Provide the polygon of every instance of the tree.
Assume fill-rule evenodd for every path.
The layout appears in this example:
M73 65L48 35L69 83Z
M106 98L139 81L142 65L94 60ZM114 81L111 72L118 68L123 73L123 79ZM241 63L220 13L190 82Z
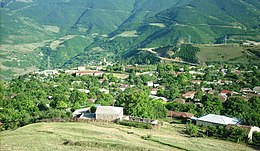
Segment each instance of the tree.
M102 94L98 95L98 101L97 99L96 104L101 104L103 106L109 106L113 105L115 101L113 100L115 100L113 96L110 94L100 93Z
M141 88L132 88L128 89L119 95L117 100L116 105L125 107L124 108L124 110L126 114L139 117L148 118L157 118L164 117L166 116L166 112L164 104L158 101L159 100L156 101L150 98L149 95L149 91L148 89L144 87L139 87Z
M240 118L242 119L247 116L248 113L250 113L250 108L247 101L244 100L238 97L233 97L229 98L224 104L224 107L223 114L225 114L229 116Z
M76 103L80 104L81 106L85 105L87 98L84 92L80 92L76 90L74 90L71 94L69 98L69 101L72 105L73 107L75 104Z

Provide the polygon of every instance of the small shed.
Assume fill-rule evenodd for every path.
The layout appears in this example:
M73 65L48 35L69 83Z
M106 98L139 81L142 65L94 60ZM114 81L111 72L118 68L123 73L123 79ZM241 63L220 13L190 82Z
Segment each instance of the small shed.
M96 112L96 120L112 121L113 121L120 119L120 121L123 117L123 108L121 107L105 106L98 106Z

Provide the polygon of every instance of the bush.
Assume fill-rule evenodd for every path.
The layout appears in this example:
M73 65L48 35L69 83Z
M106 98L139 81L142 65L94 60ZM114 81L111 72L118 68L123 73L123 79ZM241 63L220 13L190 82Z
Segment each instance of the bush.
M260 146L260 132L255 132L254 131L252 140L254 145Z
M227 135L226 135L229 140L236 142L244 141L245 143L247 140L248 132L244 129L237 126L234 126L232 127L226 131L227 133Z
M186 133L193 137L194 137L198 136L199 132L198 126L192 124L188 124L190 125L187 125L186 129Z
M122 125L134 127L139 128L148 129L152 129L152 125L144 123L135 122L131 121L120 121L119 124Z

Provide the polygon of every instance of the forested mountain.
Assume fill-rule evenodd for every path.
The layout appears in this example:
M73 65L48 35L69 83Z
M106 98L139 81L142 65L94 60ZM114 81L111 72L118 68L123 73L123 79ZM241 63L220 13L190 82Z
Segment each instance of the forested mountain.
M225 41L239 43L246 40L256 41L260 41L260 2L256 0L159 0L77 0L2 0L0 9L1 13L1 34L0 43L3 47L1 49L1 68L9 72L17 72L14 68L24 69L28 70L29 67L39 68L43 69L46 68L46 59L50 58L52 67L55 68L74 65L86 64L94 59L96 60L105 57L112 59L112 60L132 56L139 53L136 49L173 45L180 43L206 44L213 43L222 43ZM72 47L64 47L64 42L76 36L80 36L80 42L72 41ZM34 64L36 58L42 55L38 64ZM25 62L26 66L18 66L19 62ZM28 55L32 56L29 63L26 59ZM8 46L11 45L16 45L17 49ZM26 52L22 49L26 44ZM65 59L57 59L58 56ZM31 47L32 42L35 47ZM11 53L12 58L8 57ZM50 49L49 53L45 52Z

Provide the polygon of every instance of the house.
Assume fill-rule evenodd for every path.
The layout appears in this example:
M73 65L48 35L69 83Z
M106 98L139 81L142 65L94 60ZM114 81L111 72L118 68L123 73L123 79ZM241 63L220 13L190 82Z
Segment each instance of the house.
M95 69L99 71L103 69L103 67L101 66L96 66Z
M155 88L160 86L160 84L157 84L157 83L153 85Z
M186 100L179 98L175 98L173 102L176 102L181 104L185 104L186 102Z
M158 90L157 88L153 88L150 92L151 95L156 95Z
M84 89L76 89L80 92L82 92L87 94L90 93L90 90Z
M100 84L101 83L103 83L107 80L105 79L99 79Z
M250 93L254 93L256 92L249 88L243 88L239 91L242 92L245 94Z
M65 70L66 75L67 74L70 74L71 75L76 73L77 72L79 71L77 70Z
M232 96L232 92L229 90L222 90L220 94L223 96L227 96L228 97Z
M221 115L210 114L206 114L208 115L205 115L201 117L196 120L196 125L201 125L205 126L214 125L227 125L231 124L235 125L239 124L241 120L236 118L232 118Z
M96 120L112 121L113 121L120 119L120 121L123 117L123 108L121 107L105 106L98 106L96 110Z
M102 88L101 87L100 92L106 93L104 94L109 94L109 90Z
M202 80L192 80L192 83L195 84L200 85L202 82Z
M79 71L85 71L86 69L86 67L84 66L80 66L76 69Z
M160 97L152 95L149 96L149 97L156 100L163 100L164 102L168 102L168 99L164 97Z
M95 76L102 76L104 72L93 70L90 70L86 71L79 71L75 72L76 76L82 76L86 75Z
M95 117L95 116L92 112L91 114L90 108L91 107L87 108L84 108L75 110L72 115L73 115L73 118L86 119L96 118Z
M97 99L88 99L87 101L91 103L95 103Z
M78 85L82 83L82 81L74 81L70 84L78 84Z
M45 70L41 72L33 72L36 74L40 74L46 76L52 75L56 75L60 73L59 72L58 70Z
M260 94L260 86L256 87L254 87L253 90L256 94Z
M212 90L208 91L208 94L212 94L212 95L216 93L216 91L215 90Z
M211 88L201 88L201 91L205 93L207 93L211 90L213 89Z
M220 95L222 94L218 95L219 99L223 102L224 102L229 98L225 95Z
M145 84L149 87L153 87L153 84L155 84L151 81L149 81Z
M194 71L189 71L190 74L195 75L204 75L206 73Z
M194 99L196 92L197 91L190 91L188 92L187 92L181 96L186 99L191 98L189 99Z
M120 88L118 88L122 91L125 91L126 88L128 88L128 85L124 84L121 84Z
M194 117L194 114L189 113L185 112L180 112L172 111L168 111L168 117L177 118L179 118L190 119Z
M94 71L79 71L75 72L76 77L77 76L81 76L88 75L93 76L94 75Z
M103 76L104 72L98 71L99 72L94 72L94 76Z

